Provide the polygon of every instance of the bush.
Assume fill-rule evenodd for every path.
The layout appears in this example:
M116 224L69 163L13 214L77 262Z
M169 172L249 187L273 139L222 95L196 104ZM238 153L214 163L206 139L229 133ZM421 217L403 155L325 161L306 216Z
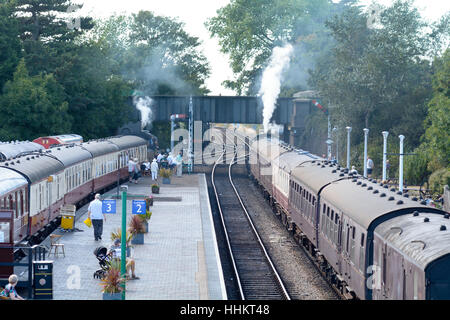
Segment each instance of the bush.
M450 168L444 168L437 171L436 171L430 176L429 181L430 188L433 194L434 193L443 194L445 185L450 185Z

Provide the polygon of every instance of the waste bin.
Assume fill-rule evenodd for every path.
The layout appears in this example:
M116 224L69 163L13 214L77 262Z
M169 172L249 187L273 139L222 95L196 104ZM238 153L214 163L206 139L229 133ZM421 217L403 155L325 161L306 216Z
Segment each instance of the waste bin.
M76 207L73 205L66 205L61 208L60 212L61 220L61 227L65 230L72 230L74 229L75 221L75 217Z
M46 300L53 299L53 261L33 261L33 281L34 295L34 299L39 300Z

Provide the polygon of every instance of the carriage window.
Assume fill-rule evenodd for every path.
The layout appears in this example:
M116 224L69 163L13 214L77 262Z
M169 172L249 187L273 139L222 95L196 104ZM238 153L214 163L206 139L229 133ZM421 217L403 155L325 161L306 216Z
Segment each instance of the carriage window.
M327 205L323 204L323 213L327 212L326 211L326 206Z
M315 204L315 200L316 200L314 196L312 202L313 207Z

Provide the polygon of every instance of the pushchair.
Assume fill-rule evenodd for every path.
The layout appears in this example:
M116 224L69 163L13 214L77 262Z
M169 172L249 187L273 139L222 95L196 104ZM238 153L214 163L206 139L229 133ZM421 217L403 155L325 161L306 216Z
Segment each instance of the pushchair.
M94 272L93 277L99 279L103 279L105 276L110 267L109 263L109 256L107 255L107 251L108 251L106 247L97 247L93 252L97 259L98 259L100 267L102 267L100 269Z

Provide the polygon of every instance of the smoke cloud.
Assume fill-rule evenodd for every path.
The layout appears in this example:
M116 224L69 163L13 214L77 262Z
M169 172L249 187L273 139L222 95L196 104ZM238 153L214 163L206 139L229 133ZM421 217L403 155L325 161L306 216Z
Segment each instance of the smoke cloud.
M147 97L133 97L133 103L137 110L140 111L141 117L141 129L143 130L148 125L152 123L153 119L153 114L151 109L151 105L153 102L152 98L145 96Z
M292 45L288 43L282 47L274 47L269 64L264 71L262 76L261 85L258 95L261 96L263 104L263 121L264 131L267 132L270 128L269 122L275 109L275 105L280 92L280 90L283 73L289 65L293 49Z

